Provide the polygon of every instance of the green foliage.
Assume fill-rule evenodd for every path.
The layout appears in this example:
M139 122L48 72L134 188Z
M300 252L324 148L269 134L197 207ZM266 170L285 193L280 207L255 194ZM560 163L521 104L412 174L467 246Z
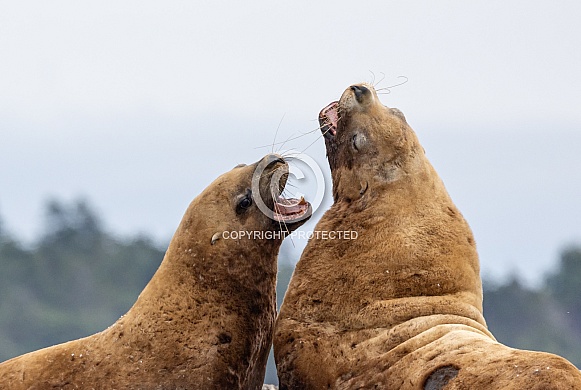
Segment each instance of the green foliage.
M100 221L86 201L80 200L69 205L53 200L46 204L45 231L32 248L25 248L4 232L0 232L0 361L36 349L88 335L104 329L115 321L130 308L161 262L164 253L145 237L139 237L121 240L105 232Z
M577 333L581 335L581 248L572 248L563 251L557 271L547 277L547 288L549 293L558 301L560 305L567 314L568 321L575 329Z
M565 357L578 366L581 366L581 333L571 321L573 317L564 307L559 297L554 295L546 288L536 290L525 287L516 278L512 278L508 283L492 288L485 288L484 297L484 314L491 331L500 342L515 348L551 352Z
M562 253L556 271L546 276L543 286L537 289L527 288L514 277L503 285L495 286L491 283L485 283L484 296L484 314L490 329L501 343L517 348L551 352L565 357L578 367L581 367L581 302L580 298L581 284L581 248L569 248Z

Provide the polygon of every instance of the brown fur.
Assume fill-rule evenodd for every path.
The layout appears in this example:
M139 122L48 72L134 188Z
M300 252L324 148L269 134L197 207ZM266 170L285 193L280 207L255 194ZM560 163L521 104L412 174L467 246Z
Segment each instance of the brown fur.
M428 160L416 136L399 110L382 106L372 86L364 84L347 88L339 102L339 118L336 137L326 137L327 153L332 172L334 203L317 225L316 230L357 230L358 239L350 241L311 239L304 251L293 275L275 327L274 349L281 389L539 389L581 389L581 375L575 367L564 359L551 354L517 350L499 344L489 332L482 314L482 291L477 252L470 228L450 198L442 182Z
M272 197L268 192L266 183L276 169L285 170L289 167L270 155L253 165L238 167L218 178L190 204L171 242L161 265L132 308L111 327L95 335L37 351L10 360L0 365L0 389L211 389L261 389L271 340L276 308L275 298L276 258L282 239L218 239L212 246L211 241L216 232L245 230L278 231L281 226L261 213L254 204L243 212L237 208L239 198L248 193L255 168L260 164L269 165L260 184L260 191L265 202ZM302 223L288 227L292 230Z

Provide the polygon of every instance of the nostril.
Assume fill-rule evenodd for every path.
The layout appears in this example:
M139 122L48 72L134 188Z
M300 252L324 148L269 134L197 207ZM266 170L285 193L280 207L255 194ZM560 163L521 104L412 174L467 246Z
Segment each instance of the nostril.
M357 101L360 103L362 102L363 96L369 93L369 89L363 86L358 85L354 85L350 87L351 89L354 93Z

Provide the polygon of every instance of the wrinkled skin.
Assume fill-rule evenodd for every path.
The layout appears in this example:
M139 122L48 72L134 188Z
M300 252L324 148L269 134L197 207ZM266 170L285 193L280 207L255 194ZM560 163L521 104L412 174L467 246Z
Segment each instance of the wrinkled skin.
M325 240L313 238L308 243L294 272L275 326L274 350L281 390L294 389L581 389L581 374L571 363L556 355L512 349L497 342L488 330L482 314L482 291L477 252L471 230L449 196L442 182L426 157L416 135L400 111L382 105L372 86L360 83L346 89L336 107L338 121L330 125L323 112L320 118L332 175L334 203L319 221L316 231L353 230L359 232L356 240Z
M276 312L275 290L277 254L284 235L271 239L220 239L223 231L280 231L283 226L269 218L256 207L256 202L242 201L251 191L253 174L258 167L265 168L258 188L262 197L271 209L274 203L268 181L276 173L284 172L280 185L287 180L288 166L275 155L269 155L253 165L237 167L217 179L190 204L171 242L161 265L132 308L109 328L92 336L29 353L0 364L0 389L261 389ZM291 231L303 223L305 219L286 226Z

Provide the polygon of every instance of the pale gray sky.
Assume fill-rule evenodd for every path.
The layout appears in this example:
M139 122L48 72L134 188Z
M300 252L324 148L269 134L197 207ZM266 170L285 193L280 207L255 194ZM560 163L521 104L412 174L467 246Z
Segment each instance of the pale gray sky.
M419 135L428 154L476 234L484 274L504 275L517 269L532 281L553 264L562 245L580 240L581 147L581 3L574 1L448 1L294 2L279 6L273 2L208 2L140 0L119 2L37 1L0 2L0 216L15 235L31 238L40 229L42 204L50 195L67 200L84 194L98 209L111 230L124 234L143 230L162 240L170 238L190 200L220 174L240 162L253 162L269 150L254 148L271 142L282 117L278 140L314 129L319 108L338 98L345 87L355 82L384 78L379 88L398 83L403 74L409 81L381 98L386 105L400 108ZM289 143L285 148L304 149L318 137L316 132ZM323 144L320 140L307 150L326 169Z

